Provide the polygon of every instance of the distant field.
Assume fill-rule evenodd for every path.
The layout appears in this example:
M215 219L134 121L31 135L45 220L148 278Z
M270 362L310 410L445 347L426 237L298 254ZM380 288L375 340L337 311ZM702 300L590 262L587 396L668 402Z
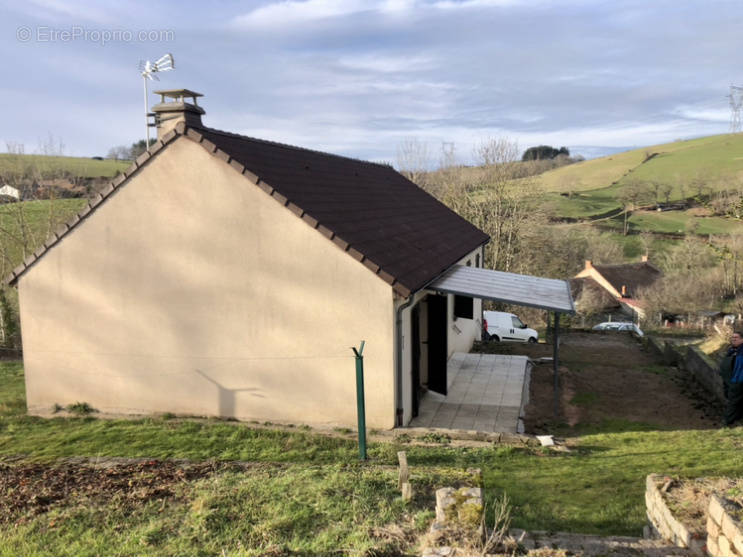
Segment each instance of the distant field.
M131 162L127 161L105 160L96 160L89 158L57 156L6 154L0 154L0 177L7 171L38 170L42 177L58 176L63 174L68 176L85 178L102 177L113 177L130 166Z
M642 163L645 157L645 150L634 150L615 154L602 158L580 162L549 171L538 177L539 183L544 190L555 192L571 192L591 190L608 186L620 179L623 175Z
M702 176L718 191L728 181L739 177L743 172L743 134L725 134L652 146L624 152L555 169L539 176L539 183L548 192L583 192L607 187L614 183L625 184L630 177L674 184ZM680 198L680 191L676 188L671 198ZM660 154L643 163L647 154Z
M733 184L740 183L743 178L743 134L716 136L689 142L673 151L663 151L657 156L635 169L618 182L621 187L634 179L664 182L674 186L670 199L693 196L699 193L693 186L687 186L685 193L681 192L679 185L701 179L712 192L731 188Z
M700 217L694 216L687 211L649 212L634 212L629 219L630 227L636 230L660 233L694 233L704 235L710 234L715 235L722 235L736 233L743 233L743 222L731 218L713 217Z
M620 211L622 207L616 198L618 193L616 187L611 187L605 189L576 193L569 197L561 196L556 193L545 193L544 199L549 209L549 214L565 218L585 219L592 216L601 215L613 210Z
M0 204L0 259L0 279L6 276L24 260L23 237L21 232L24 227L28 244L27 248L31 253L44 243L50 232L69 220L86 205L87 199L58 199L53 201L45 200L29 201L18 203Z

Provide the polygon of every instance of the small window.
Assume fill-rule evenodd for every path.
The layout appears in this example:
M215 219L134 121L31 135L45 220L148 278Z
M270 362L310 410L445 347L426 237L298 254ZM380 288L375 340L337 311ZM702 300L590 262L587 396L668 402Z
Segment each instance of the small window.
M514 316L512 316L512 324L514 328L525 328L526 326L518 317Z
M472 263L471 260L468 260L466 264L467 267L471 267Z
M455 295L454 304L454 313L455 317L470 319L474 319L474 302L472 297Z
M477 254L475 260L475 265L476 267L480 267L480 256L481 255Z

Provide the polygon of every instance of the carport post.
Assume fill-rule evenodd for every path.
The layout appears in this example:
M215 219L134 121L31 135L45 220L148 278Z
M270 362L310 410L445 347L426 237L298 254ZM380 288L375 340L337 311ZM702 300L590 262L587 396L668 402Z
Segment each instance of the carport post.
M556 419L558 415L559 403L558 373L559 359L558 345L559 347L559 320L560 314L556 311L554 315L553 336L553 357L554 379L554 415Z
M362 461L367 459L366 441L365 412L364 381L363 376L363 352L365 341L362 340L358 352L355 347L352 348L355 355L356 373L357 409L358 426L359 456Z

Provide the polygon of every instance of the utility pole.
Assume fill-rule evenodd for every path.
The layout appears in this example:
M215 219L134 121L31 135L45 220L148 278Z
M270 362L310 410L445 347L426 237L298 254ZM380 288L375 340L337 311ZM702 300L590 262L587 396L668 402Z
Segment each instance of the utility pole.
M743 87L731 85L730 88L730 93L728 96L731 112L730 133L736 133L741 131L741 119L740 115L743 104Z

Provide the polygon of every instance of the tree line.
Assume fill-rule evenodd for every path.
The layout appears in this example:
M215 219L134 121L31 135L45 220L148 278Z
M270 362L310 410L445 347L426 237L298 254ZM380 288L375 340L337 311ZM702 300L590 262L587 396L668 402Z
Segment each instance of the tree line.
M406 176L491 237L491 242L486 246L484 266L492 269L553 278L571 278L582 269L586 260L599 264L618 264L627 261L626 251L632 244L639 253L647 255L664 273L662 279L636 295L648 310L648 320L659 321L662 313L689 313L726 307L743 313L743 235L687 236L679 242L667 242L663 248L653 233L646 231L636 233L623 242L616 236L587 224L582 225L550 223L543 192L536 181L541 159L524 159L515 142L505 139L489 139L478 144L473 151L474 166L465 166L460 162L454 144L443 143L436 165L431 168L435 155L426 144L410 139L399 146L397 167ZM706 205L718 212L733 216L743 211L743 180L737 189L713 193L702 176L672 183L632 180L620 191L619 200L625 211L624 234L630 233L626 225L626 214L646 204L669 203L672 193L703 198ZM577 303L579 313L590 315L609 304L604 296L588 291Z

